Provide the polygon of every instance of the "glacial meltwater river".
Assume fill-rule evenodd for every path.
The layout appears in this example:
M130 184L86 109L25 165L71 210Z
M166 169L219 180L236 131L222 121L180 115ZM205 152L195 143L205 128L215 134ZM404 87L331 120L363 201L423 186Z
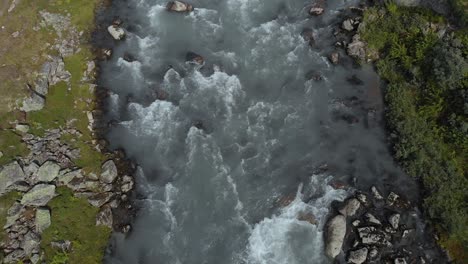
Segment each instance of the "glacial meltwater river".
M108 119L118 121L107 136L113 147L120 147L139 165L136 203L140 209L128 237L116 234L105 262L115 264L309 264L329 262L324 255L323 228L333 200L344 200L354 187L384 186L386 182L397 183L404 178L394 164L388 150L381 122L382 104L378 78L371 66L357 67L342 49L340 65L332 65L326 57L336 49L334 32L344 18L342 14L348 7L357 5L358 1L328 0L323 15L312 18L307 12L308 0L193 0L194 12L185 14L171 13L165 10L166 0L115 0L106 21L110 22L114 14L120 16L128 33L125 41L116 42L112 59L102 64L101 84L111 89ZM202 55L206 62L202 69L184 61L188 51ZM312 48L300 35L305 28L313 29L315 44ZM311 70L323 76L322 81L308 80ZM165 91L168 98L159 101L154 91ZM122 58L126 53L137 59L131 63ZM346 190L334 188L339 182L351 187ZM354 82L348 80L355 74Z

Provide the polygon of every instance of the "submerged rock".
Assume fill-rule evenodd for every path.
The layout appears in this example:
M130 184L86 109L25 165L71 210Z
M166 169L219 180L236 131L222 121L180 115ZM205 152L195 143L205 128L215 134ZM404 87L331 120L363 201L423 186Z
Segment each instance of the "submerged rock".
M303 36L304 41L308 42L309 46L313 46L315 43L315 41L313 31L311 28L305 28L301 33L302 38Z
M353 23L354 24L352 19L347 19L344 21L343 22L341 27L345 30L349 31L353 31L354 29Z
M166 8L168 11L175 12L190 12L194 9L192 5L181 1L171 1L167 3Z
M338 52L334 52L330 54L329 57L330 62L331 62L336 65L339 63L339 59L340 57Z
M344 238L346 233L346 218L342 215L337 215L328 222L327 227L328 227L326 239L326 247L325 252L327 256L331 258L335 258L340 252L342 247Z
M400 214L393 214L395 215L391 215L388 220L391 225L394 229L398 229L399 225L400 218Z
M203 57L200 55L193 52L188 52L186 55L186 62L191 63L192 63L200 65L204 65L205 62Z

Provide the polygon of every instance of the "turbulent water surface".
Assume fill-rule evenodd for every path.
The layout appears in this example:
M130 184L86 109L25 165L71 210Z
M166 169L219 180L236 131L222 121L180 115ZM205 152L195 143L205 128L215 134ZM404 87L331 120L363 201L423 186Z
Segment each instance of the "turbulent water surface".
M357 68L344 55L339 66L332 65L326 57L334 50L334 29L341 20L342 11L358 2L335 0L327 1L326 13L318 17L309 17L305 9L310 2L302 0L194 0L195 11L189 14L168 13L165 9L165 0L133 0L129 1L115 1L111 10L124 19L128 35L125 41L116 44L113 59L101 65L103 85L111 88L108 119L118 120L108 137L113 147L122 147L139 165L138 189L140 210L128 238L116 235L106 263L182 263L283 264L328 263L323 254L323 228L332 200L344 200L348 191L332 188L333 183L341 182L357 186L382 185L389 179L394 182L401 178L386 149L382 128L376 125L372 113L380 116L381 98L378 79L370 67ZM190 51L203 55L207 63L201 68L185 62L185 54ZM311 48L301 36L302 29L312 28L317 43ZM323 77L322 81L307 80L309 71L319 72ZM166 100L157 100L155 91L165 91L168 95ZM347 81L354 75L364 81L361 85ZM304 215L316 217L316 225L302 219ZM137 59L131 63L122 58L128 53Z

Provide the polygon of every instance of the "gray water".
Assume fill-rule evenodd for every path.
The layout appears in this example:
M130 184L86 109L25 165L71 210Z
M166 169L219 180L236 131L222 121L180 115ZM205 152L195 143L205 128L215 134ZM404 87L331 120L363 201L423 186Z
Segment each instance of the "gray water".
M378 122L383 112L378 78L371 67L356 67L343 53L341 65L334 66L326 58L334 49L333 31L346 8L359 2L334 0L327 1L326 13L319 17L309 17L305 8L311 2L302 0L204 0L192 1L197 10L189 14L176 14L165 11L165 1L157 0L114 1L112 12L124 18L128 32L127 40L115 46L113 59L101 65L103 85L112 89L108 118L119 121L107 136L113 147L122 147L139 166L138 172L139 212L128 236L115 235L106 263L182 263L283 264L328 263L323 254L323 228L333 200L344 200L356 187L368 188L372 183L382 187L387 181L399 186L402 176L389 155L381 123L375 123L368 113L369 109L375 109ZM202 68L185 63L185 55L189 50L204 56L207 64ZM317 45L312 49L299 33L307 26L313 29ZM307 80L305 76L311 70L319 71L324 77L324 81ZM170 94L167 100L157 100L151 92L160 88ZM317 225L298 220L300 214L313 214L318 221ZM339 181L351 187L344 190L331 188L330 184ZM346 80L354 75L364 81L363 85L353 85ZM286 196L296 199L283 208L277 202ZM130 63L122 59L124 53L130 53L138 60ZM349 124L344 116L355 116L360 122ZM195 122L202 122L203 128L194 127ZM316 169L326 163L329 170Z

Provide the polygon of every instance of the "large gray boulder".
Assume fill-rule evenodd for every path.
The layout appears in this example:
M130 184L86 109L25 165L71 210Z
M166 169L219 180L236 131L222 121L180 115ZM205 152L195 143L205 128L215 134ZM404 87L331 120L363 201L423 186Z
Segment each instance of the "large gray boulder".
M343 242L346 232L346 220L345 216L341 215L337 215L328 222L327 226L328 228L326 238L326 247L325 252L327 256L333 259L339 254L342 248Z
M44 108L45 104L45 98L44 98L38 94L34 93L31 93L31 96L23 100L22 105L20 108L20 110L25 112L38 111Z
M25 175L23 170L19 164L15 161L3 167L0 172L0 195L2 195L9 191L9 187L19 182L24 181L26 176Z
M106 226L110 228L112 228L113 222L113 216L111 207L108 205L106 205L102 207L96 217L96 225L99 226L101 225Z
M21 201L21 204L25 205L36 206L44 206L54 197L55 193L55 188L57 188L53 185L47 184L39 184L35 186L29 191L24 195Z
M360 37L357 33L355 36L354 34L352 41L347 47L347 54L352 57L361 61L366 61L366 44L360 40Z
M347 216L354 216L359 209L361 204L356 198L352 198L348 200L347 200L345 204L339 211L342 215Z
M47 161L38 169L37 174L37 180L40 182L50 182L54 180L59 175L60 167L57 163L51 161Z
M50 210L47 208L38 208L36 212L35 220L35 224L36 232L41 233L51 225L51 219Z
M113 160L108 160L110 161L105 162L102 167L102 171L100 179L103 182L109 184L114 182L118 175L117 168Z

